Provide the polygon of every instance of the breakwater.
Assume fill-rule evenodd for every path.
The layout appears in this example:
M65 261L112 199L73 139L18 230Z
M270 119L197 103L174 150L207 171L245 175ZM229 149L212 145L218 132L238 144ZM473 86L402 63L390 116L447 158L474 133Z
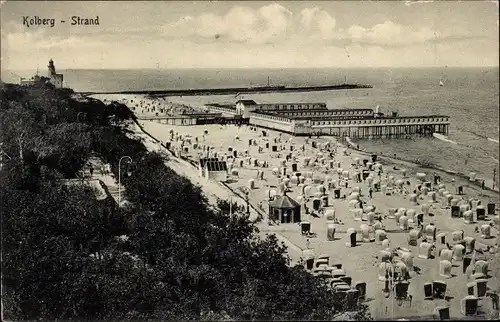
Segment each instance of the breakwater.
M202 89L163 90L144 90L124 91L102 92L80 92L79 94L87 96L87 95L100 94L128 94L147 95L155 97L172 96L187 96L210 95L226 95L237 94L260 93L276 93L299 92L309 92L335 90L352 89L363 89L374 87L370 85L354 84L338 84L336 85L310 86L294 87L279 86L249 87L222 88Z

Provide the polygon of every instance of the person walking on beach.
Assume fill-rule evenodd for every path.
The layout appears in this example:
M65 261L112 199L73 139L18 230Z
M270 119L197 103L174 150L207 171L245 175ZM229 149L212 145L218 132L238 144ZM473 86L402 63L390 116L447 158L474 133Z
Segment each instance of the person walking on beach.
M369 196L371 200L372 198L373 190L370 186L369 191Z

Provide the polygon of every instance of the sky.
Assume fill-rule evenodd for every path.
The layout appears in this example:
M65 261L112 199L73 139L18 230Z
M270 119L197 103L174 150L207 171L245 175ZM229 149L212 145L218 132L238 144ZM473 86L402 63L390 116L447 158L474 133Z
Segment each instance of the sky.
M239 1L105 1L101 2L27 1L1 1L1 69L20 70L44 68L51 57L59 69L129 69L152 68L313 68L364 67L499 66L499 44L498 1ZM25 16L55 19L55 26L27 26L22 23ZM99 17L99 26L70 26L71 16L86 18Z

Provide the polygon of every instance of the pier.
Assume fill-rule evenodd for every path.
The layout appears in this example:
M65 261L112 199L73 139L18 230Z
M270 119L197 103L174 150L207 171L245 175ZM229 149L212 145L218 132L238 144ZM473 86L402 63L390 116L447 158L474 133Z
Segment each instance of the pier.
M162 124L174 125L189 126L197 125L214 124L237 124L241 125L249 123L249 119L236 116L225 116L220 113L197 113L195 114L181 114L173 116L172 115L160 116L139 116L137 119L139 120L156 122Z
M448 116L439 115L421 116L393 117L361 117L356 119L343 117L317 120L315 119L292 119L287 117L274 115L266 115L253 113L250 118L250 124L257 126L276 130L298 136L320 136L327 135L339 137L362 138L374 139L375 138L407 138L415 136L431 136L435 133L447 135L450 122Z
M310 128L304 127L295 130L295 135L330 135L340 137L347 137L360 139L365 138L371 139L378 138L406 138L416 136L431 136L435 133L439 133L444 135L448 135L448 129L450 124L448 116L440 115L431 115L427 116L384 117L356 119L312 121Z
M328 135L342 138L347 137L360 139L365 138L371 139L380 138L409 138L415 136L431 136L436 132L447 136L450 123L449 116L441 115L411 116L398 116L396 112L387 117L382 113L367 108L349 109L328 109L324 103L290 103L258 104L253 101L239 101L234 105L224 104L208 104L204 106L213 113L220 113L225 116L241 116L248 119L250 125L279 131L298 136L317 136Z
M325 91L332 90L359 89L364 89L371 88L374 86L359 84L339 84L335 85L309 86L296 87L276 86L227 88L197 89L181 89L159 90L135 90L125 91L83 92L78 93L84 96L99 94L107 94L148 95L153 97L176 96L190 96L213 95L222 95L258 93L280 93L303 92Z

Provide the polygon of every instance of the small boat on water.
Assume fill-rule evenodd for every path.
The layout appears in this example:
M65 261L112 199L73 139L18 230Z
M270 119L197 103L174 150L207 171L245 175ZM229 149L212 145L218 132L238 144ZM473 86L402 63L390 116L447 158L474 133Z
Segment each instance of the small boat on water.
M442 80L439 81L439 86L443 87L444 86L444 82L443 84Z
M451 140L450 141L448 137L439 133L433 133L433 136L438 139L442 141L447 142L453 144L457 144L457 142Z

